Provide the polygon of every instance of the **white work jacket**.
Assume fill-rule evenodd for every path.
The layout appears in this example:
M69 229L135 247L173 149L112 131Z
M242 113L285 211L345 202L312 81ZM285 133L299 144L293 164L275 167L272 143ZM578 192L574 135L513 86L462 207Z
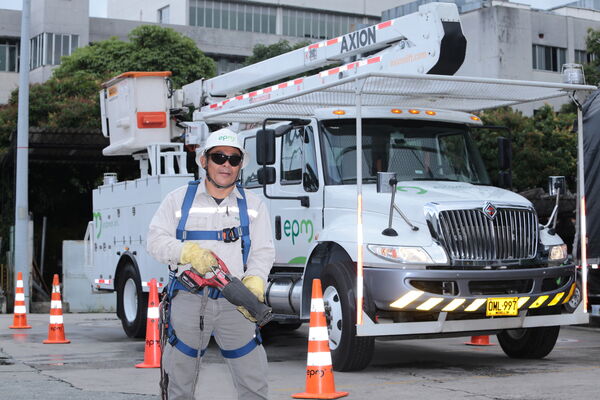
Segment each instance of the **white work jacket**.
M275 251L272 239L272 232L267 208L255 194L245 191L250 227L251 246L247 262L247 269L244 273L242 253L242 239L228 243L216 240L201 240L195 241L200 247L209 249L225 262L232 275L240 278L251 275L259 276L266 282L275 257ZM175 233L181 217L181 209L187 188L187 184L167 194L155 214L150 224L147 239L147 250L156 260L169 265L179 265L183 241L176 239ZM236 187L219 205L207 192L205 182L200 183L193 201L185 227L185 231L219 230L240 226L240 221L237 200L241 195ZM179 274L190 267L179 267Z

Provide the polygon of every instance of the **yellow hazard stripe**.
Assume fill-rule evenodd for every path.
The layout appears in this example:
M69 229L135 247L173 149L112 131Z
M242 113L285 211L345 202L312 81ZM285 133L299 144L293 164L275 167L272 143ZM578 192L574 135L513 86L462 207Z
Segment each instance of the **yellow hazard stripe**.
M570 290L568 294L565 299L564 298L563 304L568 302L570 300L574 293L576 286L576 285L574 282L571 286Z
M561 292L557 294L556 294L554 298L552 300L548 305L549 306L553 306L559 303L559 302L565 294L565 292Z
M485 302L486 304L487 299L475 299L470 305L465 308L465 311L470 312L475 311L481 307Z
M447 305L442 309L442 311L447 312L453 311L461 305L467 300L465 299L454 299Z
M417 310L425 311L429 311L430 310L444 300L442 299L444 298L431 298L426 301L417 307Z
M518 303L517 305L519 309L528 301L529 301L530 297L521 297L520 299L519 297Z
M543 295L536 299L529 307L530 308L537 308L541 306L549 297L548 295Z
M414 301L419 297L425 293L422 291L411 291L406 294L390 304L390 307L399 308L403 308L405 307Z

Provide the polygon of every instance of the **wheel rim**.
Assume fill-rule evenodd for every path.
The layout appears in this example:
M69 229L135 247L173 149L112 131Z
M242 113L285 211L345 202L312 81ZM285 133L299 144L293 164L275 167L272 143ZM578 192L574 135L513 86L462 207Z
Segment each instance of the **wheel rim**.
M130 277L125 283L123 293L123 304L125 317L129 323L135 321L137 314L138 304L137 287L135 281Z
M568 303L571 308L576 309L579 304L581 300L581 292L579 286L576 286L576 287L572 296Z
M340 344L342 333L342 307L339 294L334 286L329 286L324 290L323 298L325 306L330 349L335 350Z
M510 338L514 340L519 340L523 338L527 332L526 329L510 329L512 330L507 330L505 331Z

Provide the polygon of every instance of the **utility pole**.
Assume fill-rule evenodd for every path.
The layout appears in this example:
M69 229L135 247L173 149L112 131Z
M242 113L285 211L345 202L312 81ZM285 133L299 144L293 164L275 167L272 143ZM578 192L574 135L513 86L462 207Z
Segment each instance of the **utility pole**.
M29 115L29 75L30 31L30 8L31 0L23 0L21 28L19 75L18 117L17 134L16 167L15 234L15 272L22 272L26 306L30 299L29 287L29 233L28 185Z

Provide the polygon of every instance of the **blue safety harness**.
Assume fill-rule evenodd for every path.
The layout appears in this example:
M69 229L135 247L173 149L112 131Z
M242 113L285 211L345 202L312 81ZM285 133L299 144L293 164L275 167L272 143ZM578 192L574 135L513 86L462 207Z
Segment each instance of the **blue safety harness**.
M200 180L189 182L182 206L180 220L176 232L176 238L182 241L189 240L219 240L226 243L235 242L241 237L243 262L245 269L250 249L250 238L249 221L246 198L243 188L239 185L236 186L242 197L237 199L240 221L240 226L221 230L207 231L192 231L184 230L187 220ZM183 353L195 359L198 355L198 350L187 345L177 338L174 327L170 318L170 306L167 315L167 337L169 343ZM222 355L226 358L238 358L244 356L263 342L258 325L254 336L246 345L234 350L221 350ZM169 302L179 290L188 291L188 289L176 279L176 271L170 270L167 291ZM203 295L204 290L208 290L208 297L212 299L223 297L221 291L213 287L200 289L196 294ZM200 356L204 355L206 348L201 350Z

